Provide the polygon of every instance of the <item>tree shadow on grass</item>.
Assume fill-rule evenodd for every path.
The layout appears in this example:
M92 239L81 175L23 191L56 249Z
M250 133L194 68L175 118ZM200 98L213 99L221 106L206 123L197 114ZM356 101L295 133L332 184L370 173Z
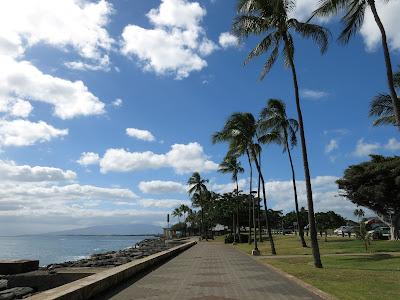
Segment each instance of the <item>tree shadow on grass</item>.
M341 260L344 261L351 262L355 264L360 264L372 262L387 261L398 259L398 257L390 255L391 254L374 254L372 255L366 256L362 256L342 257ZM400 272L400 268L389 268L391 267L383 268L365 268L361 265L353 265L355 266L343 267L339 267L342 269L354 269L370 271L389 271ZM398 262L392 264L389 266L396 266Z

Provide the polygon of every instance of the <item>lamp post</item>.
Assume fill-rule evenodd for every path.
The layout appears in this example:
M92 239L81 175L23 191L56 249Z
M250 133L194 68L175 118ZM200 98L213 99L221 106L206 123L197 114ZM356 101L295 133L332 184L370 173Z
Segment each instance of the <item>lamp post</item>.
M256 223L255 214L255 199L254 195L258 193L257 191L251 191L251 195L253 204L253 218L254 242L254 249L252 250L252 254L253 256L257 256L260 255L260 252L258 248L257 241Z

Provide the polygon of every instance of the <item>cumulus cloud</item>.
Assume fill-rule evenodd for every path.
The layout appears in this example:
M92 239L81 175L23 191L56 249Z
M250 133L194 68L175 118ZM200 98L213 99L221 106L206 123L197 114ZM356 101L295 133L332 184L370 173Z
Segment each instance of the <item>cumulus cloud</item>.
M5 55L17 57L23 55L26 49L40 43L63 49L68 46L71 47L78 52L81 57L97 61L101 61L105 55L104 53L110 50L113 42L105 27L109 23L109 18L113 11L111 4L104 0L95 2L84 0L60 0L56 1L48 0L32 0L28 1L20 0L2 0L0 4L0 53Z
M232 182L230 183L220 184L214 183L210 183L210 189L218 193L229 193L236 189L236 183ZM248 187L249 180L244 179L240 179L239 181L238 179L239 190L246 191L247 185Z
M141 181L138 186L139 190L143 193L150 194L155 194L176 193L186 193L187 191L187 185L185 185L179 182L170 181L154 180L152 181Z
M0 119L0 146L27 146L42 142L49 141L54 138L66 136L68 133L68 129L58 129L48 124L43 121L36 122L32 122L25 120L15 120L9 121Z
M144 130L133 128L127 128L126 130L126 134L131 137L133 137L140 140L149 141L154 141L155 139L154 135L149 131L148 130Z
M339 148L338 141L335 139L331 139L327 145L325 147L325 153L329 154L330 153Z
M162 0L159 8L151 9L146 16L154 28L148 29L132 24L126 26L123 31L122 36L122 47L121 51L124 55L137 57L142 65L145 71L151 71L161 75L170 74L174 75L176 79L182 79L189 76L191 72L200 70L208 65L204 58L218 48L214 43L206 37L205 31L201 26L202 19L206 14L206 10L197 2L190 2L186 0Z
M302 89L304 90L301 90L302 97L307 99L314 100L318 100L327 96L329 94L323 91L307 89Z
M312 179L313 194L314 206L315 212L325 212L331 210L336 212L345 217L352 219L353 218L353 212L356 206L348 200L340 196L339 195L339 191L335 181L340 178L333 176L318 176ZM294 202L293 189L291 180L284 181L270 181L266 183L266 188L267 196L270 200L270 207L275 210L281 210L285 213L294 210ZM296 181L298 191L299 205L307 208L307 203L305 181L300 181Z
M112 103L112 104L114 107L118 107L122 106L123 102L123 100L119 98L115 99Z
M389 139L387 143L384 147L386 149L390 151L396 151L400 150L400 143L396 138L393 138Z
M175 144L171 146L171 150L164 154L156 154L150 151L142 152L130 152L123 149L108 149L104 155L100 162L101 172L106 173L111 171L116 172L129 172L147 169L157 169L165 167L172 167L178 174L189 173L195 171L209 171L218 169L218 164L208 159L204 152L203 148L199 143L195 142L194 143L184 144Z
M30 182L53 181L68 181L76 179L76 173L70 170L65 171L61 169L52 167L33 166L25 165L18 165L13 161L8 161L0 160L0 177L2 181L7 180L15 181L20 182Z
M191 205L190 201L185 200L169 199L141 199L137 201L139 205L140 205L146 208L152 207L159 208L167 208L171 209L176 207L182 204L185 204L189 206Z
M43 73L34 66L29 61L16 61L9 57L0 55L0 65L2 65L2 71L0 74L0 107L7 107L8 102L12 100L14 97L25 98L50 104L54 106L54 114L63 119L69 119L78 116L96 115L104 113L104 104L95 96L89 91L82 81L70 81L49 75Z
M376 5L378 13L385 27L386 32L388 39L389 44L391 48L396 50L400 49L400 26L398 21L398 17L400 10L400 1L384 1L380 0L376 1ZM372 51L376 49L381 46L381 34L372 14L371 10L367 8L363 24L360 31L366 45L367 51Z
M230 33L228 32L224 32L220 34L219 39L219 43L221 47L226 48L230 47L234 47L238 46L239 42L238 38Z
M360 157L364 157L370 155L368 154L373 154L373 153L381 148L381 145L378 143L370 143L364 142L364 139L361 139L357 141L356 147L353 153L354 156Z
M99 163L100 158L98 154L93 152L83 152L80 157L77 161L78 164L85 166L97 164Z

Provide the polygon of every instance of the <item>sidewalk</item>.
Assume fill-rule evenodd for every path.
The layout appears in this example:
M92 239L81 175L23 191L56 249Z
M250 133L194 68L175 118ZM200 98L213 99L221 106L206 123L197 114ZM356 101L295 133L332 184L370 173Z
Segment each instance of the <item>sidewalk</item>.
M126 300L131 299L168 299L184 300L188 299L197 300L218 300L249 299L253 300L270 299L321 299L321 298L276 272L230 246L222 244L209 242L201 242L137 281L115 289L102 297L100 299Z

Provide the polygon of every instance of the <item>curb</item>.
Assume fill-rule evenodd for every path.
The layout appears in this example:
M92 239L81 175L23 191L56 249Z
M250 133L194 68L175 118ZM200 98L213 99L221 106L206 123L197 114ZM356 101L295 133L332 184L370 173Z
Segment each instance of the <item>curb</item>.
M116 286L132 277L157 264L165 261L194 246L197 242L191 241L184 244L157 253L141 259L138 259L129 263L100 272L96 274L80 279L58 287L53 289L47 290L26 299L33 300L83 300L91 298Z

